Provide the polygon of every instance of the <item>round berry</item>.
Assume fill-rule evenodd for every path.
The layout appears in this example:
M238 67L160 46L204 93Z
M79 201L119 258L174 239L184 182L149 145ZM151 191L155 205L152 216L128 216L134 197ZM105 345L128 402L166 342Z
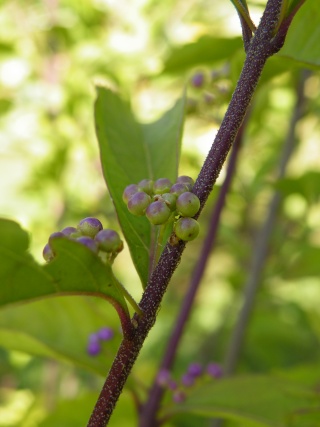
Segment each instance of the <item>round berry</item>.
M105 328L101 328L97 333L98 338L103 341L107 341L111 340L114 336L114 332L112 328L108 327L103 327Z
M66 236L61 232L56 232L52 233L49 237L48 242L49 240L49 244L51 243L52 239L64 237Z
M80 234L78 230L74 227L68 226L70 227L66 227L60 232L66 236L71 237L80 237Z
M177 198L175 194L171 193L163 193L161 197L170 209L172 211L174 211L176 208L176 202Z
M149 221L154 225L158 225L163 224L168 220L171 215L171 210L164 201L157 200L159 201L152 202L148 207L146 211L146 215Z
M145 179L141 181L138 184L139 191L142 191L150 195L150 197L153 193L153 189L154 181L150 179Z
M200 205L200 201L198 197L193 193L189 192L183 192L177 199L176 204L176 208L179 214L186 217L192 217L199 211Z
M172 186L170 190L170 193L174 194L177 197L181 194L185 192L189 191L189 189L187 185L183 183L176 183L173 185Z
M204 74L201 72L195 73L191 80L191 83L194 87L199 88L203 86L204 82Z
M198 235L200 230L199 224L195 219L186 217L183 217L178 220L175 224L174 229L175 233L179 239L186 241L190 241L195 239Z
M176 182L179 183L185 184L188 188L189 191L191 191L194 185L194 181L191 177L183 175L178 177Z
M165 178L160 178L154 182L153 190L155 194L163 194L169 192L172 185L172 183L169 179Z
M77 228L84 236L88 236L92 238L101 230L103 229L103 227L100 221L96 218L92 217L88 217L80 221L80 222L77 227Z
M132 196L139 191L139 189L138 185L134 184L130 184L125 188L123 193L122 196L123 201L127 204Z
M128 209L131 213L135 215L140 216L144 215L145 212L147 208L151 202L151 197L147 194L144 192L140 191L136 193L130 198L130 199L128 203Z
M49 244L46 244L44 248L42 253L45 260L45 261L49 262L54 259L54 255L55 256Z
M87 348L87 351L90 356L94 356L98 355L101 351L101 345L99 341L99 338L97 334L91 334L89 337Z
M120 252L123 248L123 243L118 233L115 231L111 229L104 229L100 231L99 231L95 237L94 239L97 243L100 250L107 252L116 253Z
M82 236L78 238L77 237L76 241L87 247L92 251L96 253L98 252L98 246L97 242L96 242L91 238L87 236Z

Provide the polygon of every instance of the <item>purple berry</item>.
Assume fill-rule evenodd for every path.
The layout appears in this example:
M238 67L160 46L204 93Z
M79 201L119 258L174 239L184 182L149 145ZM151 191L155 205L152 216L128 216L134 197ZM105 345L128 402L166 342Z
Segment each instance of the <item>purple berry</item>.
M130 198L130 199L128 203L128 210L133 214L137 216L141 216L144 215L147 208L151 202L151 198L147 193L140 191L136 193Z
M201 72L195 73L191 80L191 83L194 87L199 88L204 85L204 74Z
M199 211L200 207L200 201L198 197L193 193L189 192L185 192L181 194L180 194L176 202L176 208L179 214L185 217L192 217Z
M103 327L105 328L101 328L97 333L97 335L100 340L107 341L111 340L114 336L114 333L112 329L108 327Z
M178 390L180 389L176 390L173 394L173 398L172 396L174 402L177 403L182 403L186 398L186 396L183 390Z
M194 180L189 176L183 175L178 177L176 183L180 183L184 184L188 187L188 191L191 191L194 185Z
M192 387L190 386L194 385L195 379L195 377L188 373L187 373L183 375L181 379L182 384L187 387Z
M116 253L120 252L123 248L123 243L118 233L115 231L111 229L104 229L100 231L99 231L95 237L94 239L97 243L100 250L111 253Z
M90 356L94 356L98 355L101 351L101 343L100 345L99 341L89 341L89 342L87 346L87 352Z
M207 370L206 368L208 374L212 377L215 378L219 378L223 375L223 371L220 365L216 363L210 363L209 365L208 363Z
M169 179L165 178L160 178L154 182L153 190L155 194L163 194L169 192L172 185L172 183Z
M166 387L169 383L171 379L171 374L169 370L165 369L160 369L162 370L159 370L156 380L157 384L162 387Z
M45 261L49 262L53 260L55 255L54 254L49 244L46 244L43 250L42 254Z
M55 232L50 235L48 241L49 239L49 244L51 243L52 239L64 237L66 236L61 232Z
M103 227L100 221L96 218L92 217L88 217L80 221L80 222L77 227L77 229L83 234L81 235L88 236L94 238L97 233L101 230L103 229Z
M69 227L65 227L61 232L62 233L66 236L74 237L74 234L76 237L80 237L80 234L78 230L74 227L68 226Z
M172 390L173 391L177 389L177 382L171 379L170 378L167 384L168 389Z
M196 363L191 363L188 368L187 373L192 376L195 377L201 376L203 369L201 365L202 364Z
M125 188L123 193L122 196L123 201L127 204L132 196L139 191L140 191L138 185L134 184L130 184Z
M199 224L195 219L186 217L182 217L175 223L174 228L175 233L178 238L185 241L189 241L193 240L198 236L200 229Z
M140 191L142 191L146 193L151 196L152 194L153 196L153 189L154 181L150 179L144 179L138 183L139 192Z
M88 248L95 253L99 252L98 251L98 247L97 242L96 242L91 238L87 236L82 236L78 238L75 240Z
M146 215L151 224L156 225L164 224L168 220L171 215L171 210L164 201L157 200L159 201L152 202L148 207L146 210Z
M170 190L170 193L174 194L177 198L178 197L183 193L189 191L189 189L187 185L183 183L176 183L173 185L172 186Z

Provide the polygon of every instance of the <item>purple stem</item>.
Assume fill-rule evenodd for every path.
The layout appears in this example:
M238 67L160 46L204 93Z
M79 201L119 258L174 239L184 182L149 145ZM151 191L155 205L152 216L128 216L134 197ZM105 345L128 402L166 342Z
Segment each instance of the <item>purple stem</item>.
M230 148L236 137L250 103L267 58L279 51L285 40L286 33L284 30L279 37L273 35L280 11L282 0L268 0L266 7L259 26L250 44L242 72L223 121L210 151L201 170L193 190L200 200L202 209L220 172ZM148 334L155 322L162 299L171 278L180 261L185 246L185 242L179 241L177 245L167 244L151 277L139 305L145 314L141 317L134 315L135 330L132 338L123 340L113 363L89 421L87 427L105 427L108 422L125 383Z
M226 177L221 188L217 201L213 209L209 223L209 227L201 252L200 256L192 275L189 288L184 299L172 334L167 345L165 354L159 369L170 370L174 362L178 346L180 342L187 321L190 315L196 294L205 270L209 256L216 239L221 214L235 171L238 155L243 137L245 124L244 122L238 133L231 152L227 170ZM143 407L140 417L140 427L156 427L159 423L156 419L157 412L159 408L162 397L165 391L155 380L149 393L149 397Z

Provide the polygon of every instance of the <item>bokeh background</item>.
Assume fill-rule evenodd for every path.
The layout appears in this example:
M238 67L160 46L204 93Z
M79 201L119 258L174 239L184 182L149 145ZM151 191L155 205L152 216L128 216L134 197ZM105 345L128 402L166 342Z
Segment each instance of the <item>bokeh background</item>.
M115 212L103 179L94 129L93 110L96 83L102 83L121 92L122 96L130 100L135 115L142 122L154 121L180 97L187 86L188 105L179 173L196 177L220 123L239 75L244 57L238 17L230 1L79 0L2 0L0 8L0 216L18 221L31 235L30 253L42 264L42 249L50 233L69 225L75 226L85 216L96 216L108 227L119 229ZM192 315L178 353L173 375L178 379L191 361L223 363L226 346L238 312L257 234L265 219L274 190L280 190L282 200L272 235L253 315L247 333L245 347L238 365L239 372L287 372L306 381L313 377L320 383L319 360L320 321L319 308L320 211L319 198L320 179L319 110L320 77L315 65L308 75L304 87L305 111L295 130L296 148L290 160L284 181L276 182L278 161L296 100L296 87L304 66L287 56L278 55L269 62L257 91L232 187L222 217L217 244L212 253ZM0 427L68 427L85 425L121 337L115 312L106 303L90 299L71 297L0 309ZM201 237L189 244L162 306L157 323L149 337L110 425L137 426L132 390L136 390L143 396L154 377L208 226L209 217L225 174L224 169L201 217ZM141 286L126 247L115 263L116 274L139 301ZM112 326L116 336L93 361L86 353L86 336L101 326ZM172 426L202 426L206 421L188 416L171 422ZM258 23L265 1L249 2L253 20ZM204 36L210 36L217 53L208 60L208 48L196 42ZM194 42L195 60L182 49ZM203 84L195 84L194 75L203 75Z

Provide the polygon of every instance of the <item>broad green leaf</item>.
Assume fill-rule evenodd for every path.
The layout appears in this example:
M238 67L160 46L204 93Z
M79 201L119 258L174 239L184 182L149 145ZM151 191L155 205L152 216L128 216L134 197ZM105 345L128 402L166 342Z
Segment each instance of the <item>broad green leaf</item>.
M320 67L320 45L319 41L320 37L320 15L319 0L307 0L294 18L288 32L285 43L279 54L285 57L291 58L302 63L306 66L316 67Z
M300 176L293 178L284 178L280 180L275 184L275 188L279 190L284 196L297 193L303 197L310 203L316 203L319 199L320 173L315 170L310 170Z
M121 228L130 250L132 258L143 285L147 283L149 266L149 250L151 242L151 226L145 217L136 217L129 213L122 199L122 194L125 187L130 184L136 184L141 180L145 178L157 179L162 177L166 177L174 181L177 175L180 153L185 101L184 97L176 102L174 107L163 115L158 121L148 124L140 124L135 119L128 103L123 100L119 95L105 88L98 87L95 108L96 131L99 145L104 176L117 213Z
M47 265L39 265L27 251L28 245L28 237L26 232L22 230L18 224L9 220L1 219L0 224L0 306L13 303L30 301L41 297L76 294L89 294L107 298L121 312L128 315L127 305L117 286L110 266L104 264L97 255L84 246L74 241L64 238L55 239L52 243L53 248L56 253L55 259Z
M39 427L77 427L86 425L92 412L92 411L97 399L97 393L86 393L86 394L75 399L61 400L54 409L44 420L40 422ZM109 427L116 427L120 426L133 427L137 426L137 412L131 394L125 390L121 395L111 419L108 424Z
M305 244L300 246L299 253L294 256L288 266L284 274L284 277L287 278L297 279L303 277L308 277L312 276L319 277L320 271L319 261L320 257L320 248L317 246L312 246Z
M189 68L203 64L207 64L230 59L230 57L236 53L238 49L242 49L242 37L231 38L227 38L207 36L203 36L195 42L178 47L173 48L169 56L165 62L163 72L172 73L179 73Z
M100 375L105 375L114 358L122 337L119 331L119 323L118 318L114 310L102 300L96 298L76 296L48 298L26 304L3 307L0 311L0 338L1 346L10 350L15 350L42 357L49 357L60 361L69 363ZM94 357L89 356L86 351L89 335L106 326L111 327L115 333L114 338L103 344L101 354Z
M192 389L184 402L163 411L162 415L172 415L180 413L193 413L201 415L205 417L219 417L241 421L244 421L246 426L255 427L286 427L288 419L299 409L312 410L317 407L317 400L316 393L309 390L296 383L278 378L265 376L244 376L214 381L201 385Z

